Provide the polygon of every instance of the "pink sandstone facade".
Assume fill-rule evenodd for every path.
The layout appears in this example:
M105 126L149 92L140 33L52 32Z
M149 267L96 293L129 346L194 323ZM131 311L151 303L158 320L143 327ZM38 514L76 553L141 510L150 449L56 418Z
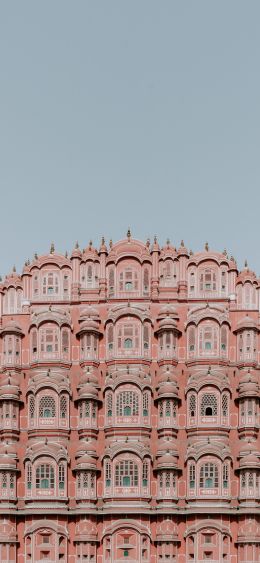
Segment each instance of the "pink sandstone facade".
M27 261L20 276L14 270L0 284L0 434L0 563L201 563L255 563L260 561L260 486L259 399L260 341L259 337L260 281L247 267L238 273L236 261L225 253L212 252L206 243L204 252L191 254L182 243L178 250L168 242L160 248L156 239L152 245L134 240L129 231L125 240L95 249L91 244L82 251L76 246L70 257L56 254L53 245L49 254Z

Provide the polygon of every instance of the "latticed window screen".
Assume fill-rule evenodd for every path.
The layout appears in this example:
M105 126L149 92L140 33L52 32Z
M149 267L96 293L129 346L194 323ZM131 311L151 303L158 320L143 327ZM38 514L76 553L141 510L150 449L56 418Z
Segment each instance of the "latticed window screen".
M218 472L218 468L216 464L212 463L206 463L201 467L200 472L200 488L217 488L219 483Z
M56 413L56 407L54 398L49 396L43 396L45 397L41 397L39 404L39 416L43 418L55 417Z
M143 278L143 282L144 292L147 292L149 288L149 272L148 268L145 268L144 271Z
M112 392L108 392L106 396L106 408L107 416L110 417L112 416L113 412L113 397Z
M148 416L149 412L149 396L148 392L144 392L143 395L143 416Z
M218 412L217 403L217 399L216 395L207 393L202 396L201 403L201 416L217 416L217 410Z
M111 485L111 463L108 459L105 464L105 479L106 487L110 487Z
M113 348L113 326L111 323L108 328L107 334L108 348L111 349Z
M113 290L114 288L115 282L114 269L112 268L110 268L109 273L108 279L109 283L109 290Z
M60 399L60 417L62 418L66 418L67 414L67 404L68 404L66 395L62 395Z
M220 334L221 340L221 349L223 352L227 350L227 327L222 325Z
M62 328L62 349L63 353L68 353L69 349L69 333L68 329L64 328L63 330Z
M189 326L188 337L188 348L190 352L195 351L195 327L191 326L190 328Z
M228 415L228 396L227 394L223 394L222 397L222 415L223 417L227 417Z
M35 354L37 353L37 330L35 329L33 329L31 334L32 348L32 353Z
M59 466L59 488L60 490L64 490L65 486L65 467L63 463L62 462Z
M164 410L163 406L163 402L161 399L158 403L159 417L160 419L163 418Z
M246 486L246 475L243 471L243 473L241 473L240 479L241 487L243 490Z
M1 482L2 480L2 488L5 488L3 489L7 488L7 474L6 472L2 472L1 477L2 477Z
M10 482L9 480L10 484L10 489L14 489L15 483L15 475L12 473L10 473Z
M226 462L223 466L223 488L228 488L229 482L229 466Z
M196 396L195 394L191 394L189 398L189 416L191 417L195 417L196 415Z
M149 327L146 323L143 328L144 347L144 349L148 349L149 347Z
M254 487L254 474L251 472L249 472L248 475L248 487L250 488Z
M192 463L189 467L189 486L191 489L195 488L195 465L193 464Z
M30 418L34 418L35 414L35 399L33 395L30 395L29 400L29 414Z
M138 486L138 465L130 460L122 460L116 464L115 471L115 482L116 486L121 486L119 487L128 486Z
M149 468L147 460L146 462L145 460L143 464L142 477L142 483L145 488L148 484L148 474Z
M48 464L43 464L39 466L38 466L36 470L36 488L39 489L54 489L54 468Z
M128 390L130 391L124 391L120 393L117 395L116 404L116 415L119 416L125 416L138 415L139 413L139 400L138 393Z
M30 490L32 487L32 468L31 463L28 463L27 466L27 488Z

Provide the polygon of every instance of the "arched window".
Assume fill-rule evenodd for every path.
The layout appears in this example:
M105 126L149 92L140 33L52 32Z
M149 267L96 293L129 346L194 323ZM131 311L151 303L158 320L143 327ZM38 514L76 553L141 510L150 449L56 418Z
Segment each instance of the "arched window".
M106 460L105 463L105 484L106 488L110 488L112 484L112 478L111 480L112 475L111 466L111 462L110 460Z
M119 356L133 355L135 356L141 354L140 345L140 338L141 322L136 319L132 319L128 321L121 321L117 323L117 351Z
M40 350L42 358L48 357L57 358L59 351L59 328L55 325L50 323L46 323L48 324L42 326L39 331L40 333Z
M37 329L35 328L36 329L32 329L31 333L32 351L32 357L37 357Z
M117 462L115 466L115 485L118 487L138 487L138 465L134 461L130 460L122 460Z
M195 489L196 480L195 465L196 464L192 463L189 466L189 488L191 489Z
M207 295L208 294L209 295L217 291L217 281L216 270L209 268L207 268L201 271L200 270L199 279L199 285L200 293Z
M110 418L112 417L113 413L113 396L112 392L108 392L106 395L106 409L107 417Z
M124 348L127 348L128 349L133 347L133 342L131 338L126 338L124 341Z
M221 354L222 356L226 356L227 354L227 340L228 336L227 325L226 327L225 325L221 327L220 334L221 345L220 346L221 350Z
M228 489L229 485L229 465L228 463L224 463L223 468L223 489Z
M68 403L67 396L63 394L60 398L60 418L65 419L67 417L68 411L67 407Z
M42 292L43 296L47 296L49 297L53 295L54 296L58 296L59 294L59 273L50 272L47 274L43 275L42 282Z
M201 466L200 471L200 488L205 489L207 489L218 488L219 484L219 477L218 468L216 464L209 462Z
M149 272L148 268L144 268L143 277L143 291L144 295L147 295L149 292Z
M50 396L42 396L39 402L39 414L40 418L48 418L55 417L56 415L56 407L54 398Z
M144 324L143 329L143 334L144 350L148 350L149 348L149 328L148 324Z
M189 396L189 417L193 418L196 417L196 395L194 393Z
M139 397L137 392L129 390L130 391L124 391L120 392L117 396L116 403L116 415L121 417L122 416L134 416L139 414Z
M108 351L112 351L113 349L113 339L114 341L113 332L113 326L111 323L108 327L107 331L107 335Z
M112 297L114 296L115 284L115 277L114 268L112 265L109 269L108 278L108 292L110 297Z
M67 357L69 353L69 329L67 328L62 328L62 355L65 357Z
M203 322L199 327L199 348L200 356L218 356L218 332L219 334L218 326L207 322Z
M149 466L149 465L147 461L145 461L143 462L142 479L142 483L143 487L147 487L148 485Z
M218 410L218 406L217 399L216 395L208 393L207 393L202 396L201 401L201 416L217 416Z
M133 292L131 291L137 292L139 288L139 278L137 270L129 267L128 267L119 273L119 293L126 292Z
M226 393L222 395L222 415L224 418L228 416L228 410L229 398L227 394Z
M59 465L58 469L59 483L59 490L64 490L65 488L65 466L63 462L62 461Z
M32 395L30 395L29 400L29 408L28 410L30 419L34 419L35 415L35 397Z
M39 465L36 469L36 489L54 489L55 482L54 479L54 469L51 465L47 464L41 464L43 465Z
M147 391L143 393L143 416L145 417L149 416L149 394Z
M190 326L188 329L188 353L189 357L193 357L195 355L196 345L196 337L195 328L194 326Z

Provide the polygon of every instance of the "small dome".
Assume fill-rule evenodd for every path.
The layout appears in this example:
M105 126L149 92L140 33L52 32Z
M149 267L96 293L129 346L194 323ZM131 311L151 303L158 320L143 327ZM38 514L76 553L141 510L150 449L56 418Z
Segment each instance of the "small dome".
M0 467L9 467L13 469L16 469L16 460L8 455L9 454L5 454L1 453L0 456Z
M170 451L166 451L162 456L158 458L156 465L156 467L157 469L177 468L178 462L177 457L175 457Z
M98 391L96 387L95 387L89 382L90 383L86 383L83 385L78 386L78 398L92 398L96 400L98 397Z
M234 332L237 332L244 329L252 329L259 330L258 324L257 320L253 318L248 315L247 315L238 321L236 328Z
M258 468L259 470L260 466L260 459L253 453L249 453L241 458L239 464L240 468Z
M96 460L92 457L87 454L85 454L79 457L78 458L76 462L76 468L80 468L79 467L83 469L84 468L95 469L96 467Z
M166 330L176 330L177 328L177 323L175 319L168 317L164 318L159 321L159 331Z
M169 304L167 304L163 305L160 309L158 315L158 319L160 318L171 317L178 318L178 313L174 306Z
M2 334L9 333L13 333L18 334L22 336L23 334L22 328L21 327L17 321L13 319L12 319L2 328L1 333Z
M162 398L161 397L163 396L167 397L177 397L178 395L178 386L170 381L167 382L165 382L161 385L160 386L158 390L158 397Z

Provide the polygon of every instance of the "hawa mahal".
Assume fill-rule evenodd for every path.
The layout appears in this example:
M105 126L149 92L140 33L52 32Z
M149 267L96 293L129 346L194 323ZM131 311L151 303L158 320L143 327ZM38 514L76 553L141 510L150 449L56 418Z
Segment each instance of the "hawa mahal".
M211 250L206 242L204 251L193 254L182 243L177 250L169 241L160 248L156 238L153 243L134 240L129 230L126 239L106 246L104 238L97 250L91 243L82 251L77 243L71 256L56 254L53 244L47 254L26 262L20 275L14 270L0 284L0 563L205 563L255 563L260 561L260 448L259 435L260 413L260 340L259 336L260 280L247 266L240 272L233 257Z

